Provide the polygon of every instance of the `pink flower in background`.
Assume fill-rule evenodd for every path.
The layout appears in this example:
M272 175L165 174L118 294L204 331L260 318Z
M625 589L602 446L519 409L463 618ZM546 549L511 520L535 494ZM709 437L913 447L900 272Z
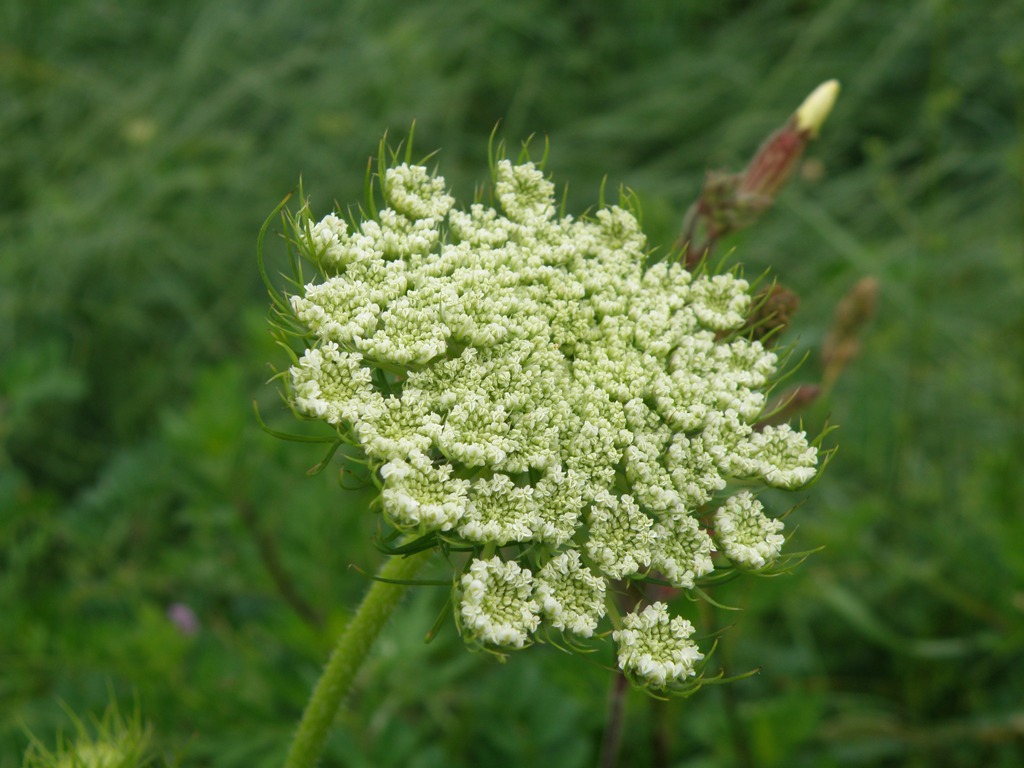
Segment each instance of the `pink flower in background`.
M187 636L193 636L199 633L200 627L200 623L195 613L191 607L183 603L177 602L171 604L167 610L167 617L177 628L181 633Z

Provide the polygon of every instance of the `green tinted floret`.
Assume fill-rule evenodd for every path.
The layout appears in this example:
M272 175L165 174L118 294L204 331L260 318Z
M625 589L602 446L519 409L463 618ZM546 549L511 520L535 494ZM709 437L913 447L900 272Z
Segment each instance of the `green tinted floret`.
M654 541L653 524L629 495L616 496L603 489L596 494L588 519L589 535L585 548L588 555L602 572L614 579L637 575L650 566Z
M704 658L690 638L695 630L690 622L680 617L672 617L665 603L657 602L647 606L641 613L631 613L624 617L622 629L613 632L613 637L618 644L618 665L630 678L655 689L661 689L695 675L694 664Z
M541 608L544 619L554 628L570 631L582 637L591 637L605 613L605 580L595 574L581 562L579 551L569 550L549 561L539 572L534 596Z
M533 598L533 579L530 571L511 561L502 561L498 556L487 560L473 560L459 582L459 617L461 629L466 639L501 648L523 648L539 624L540 605Z
M323 420L332 425L345 423L356 424L367 408L380 407L375 401L380 399L372 386L371 369L362 365L362 356L357 353L344 352L335 342L327 342L320 347L307 350L290 372L294 402L297 410L305 415Z
M421 535L433 531L449 531L462 519L467 509L469 481L452 477L453 469L450 464L437 464L420 450L412 450L407 459L394 458L379 470L385 485L381 494L384 512L390 523L400 530Z
M764 514L762 504L748 491L743 491L731 497L715 514L715 538L725 555L740 567L759 569L772 561L780 553L784 538L779 532L785 527L781 520L770 519Z

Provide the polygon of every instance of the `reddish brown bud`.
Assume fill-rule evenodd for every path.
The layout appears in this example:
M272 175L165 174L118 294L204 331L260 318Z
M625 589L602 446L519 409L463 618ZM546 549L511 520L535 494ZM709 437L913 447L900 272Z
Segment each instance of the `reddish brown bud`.
M791 118L789 122L770 136L760 147L741 176L737 191L738 200L749 206L764 209L771 205L778 192L790 175L806 146L809 136L796 128L795 121Z
M796 313L800 304L799 296L780 284L774 283L758 291L754 298L752 311L745 326L751 333L752 338L767 343L773 343L789 324L792 316Z
M860 332L874 314L877 303L880 285L878 279L872 276L867 276L858 281L847 293L836 307L834 323L821 346L821 358L824 371L823 382L829 389L844 369L860 352Z
M688 210L683 223L683 229L677 244L682 251L684 264L690 268L700 261L720 237L748 226L773 204L779 190L790 176L809 140L815 136L831 110L839 91L838 81L830 80L815 89L780 129L767 138L741 174L709 172L699 198Z
M737 192L738 199L743 203L764 209L771 205L779 190L788 179L810 139L815 137L831 110L839 91L838 81L830 80L817 88L792 115L784 126L771 135L761 146L748 165L741 177Z

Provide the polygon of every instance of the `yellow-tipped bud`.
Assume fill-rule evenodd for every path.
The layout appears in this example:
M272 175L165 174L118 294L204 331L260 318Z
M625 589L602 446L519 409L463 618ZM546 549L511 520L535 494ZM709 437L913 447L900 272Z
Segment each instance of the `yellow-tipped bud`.
M684 254L684 263L692 269L719 237L752 224L760 214L772 205L779 191L786 182L810 140L814 138L832 110L840 89L839 81L832 79L820 84L787 119L783 125L765 139L741 174L709 173L700 198L689 210L684 221L684 230L679 242Z
M807 132L811 137L815 137L831 112L840 91L839 80L831 79L819 85L803 102L794 114L796 125L798 130Z

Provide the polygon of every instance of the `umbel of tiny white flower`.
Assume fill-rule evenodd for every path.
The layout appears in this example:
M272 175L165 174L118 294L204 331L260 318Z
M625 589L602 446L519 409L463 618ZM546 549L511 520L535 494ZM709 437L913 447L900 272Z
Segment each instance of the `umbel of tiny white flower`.
M798 489L813 479L819 457L804 433L785 426L756 429L779 359L743 329L751 309L750 284L737 273L691 273L672 259L648 265L647 241L632 211L613 205L581 219L557 213L554 186L532 162L495 162L494 204L457 208L442 179L421 166L402 163L380 171L384 205L359 221L333 215L297 220L295 243L320 274L290 300L294 316L306 330L307 347L290 370L292 404L299 413L332 424L341 440L361 451L381 489L381 509L388 524L421 548L439 546L470 553L452 585L456 624L468 643L497 651L522 648L544 633L567 633L575 642L602 634L601 623L611 618L620 667L638 684L667 691L695 675L701 658L690 623L656 602L621 618L607 597L620 581L654 577L677 588L692 589L717 567L763 568L780 553L782 527L748 491L731 491L739 483Z
M764 513L762 504L746 490L729 498L726 502L714 515L715 537L725 554L736 564L742 567L762 568L780 553L784 538L779 532L783 527L782 521L768 518Z
M642 684L659 690L671 683L682 681L695 674L694 665L704 657L690 639L695 629L689 621L681 617L672 617L665 603L657 602L647 606L641 613L628 613L623 622L623 629L613 631L613 637L618 644L618 660L620 668L630 677Z

